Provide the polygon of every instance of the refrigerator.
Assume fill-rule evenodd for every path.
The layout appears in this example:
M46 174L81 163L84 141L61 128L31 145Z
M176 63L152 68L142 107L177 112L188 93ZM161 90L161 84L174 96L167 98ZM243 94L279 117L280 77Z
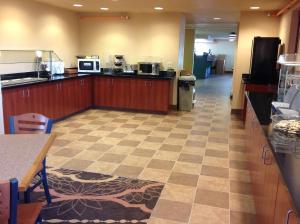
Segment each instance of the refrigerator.
M255 37L253 41L250 71L247 82L248 84L271 85L278 85L279 75L279 71L277 68L277 62L279 54L279 48L281 41L278 37ZM261 124L270 124L271 105L272 101L276 98L276 94L270 93L265 93L249 92L249 98L256 113Z

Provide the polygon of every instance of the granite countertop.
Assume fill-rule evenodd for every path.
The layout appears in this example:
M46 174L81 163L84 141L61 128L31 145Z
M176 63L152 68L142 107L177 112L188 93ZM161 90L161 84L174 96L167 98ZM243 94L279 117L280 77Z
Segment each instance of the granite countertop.
M176 76L164 75L155 76L153 75L144 75L125 73L115 73L111 74L95 73L79 73L69 74L65 73L65 74L58 75L54 75L50 78L41 80L23 83L14 83L3 86L2 85L2 89L6 89L24 86L39 84L43 83L59 81L63 80L80 78L87 77L97 77L101 76L110 77L118 77L133 78L142 79L163 80L170 80L174 78ZM10 74L10 78L12 77ZM16 77L20 77L18 76L16 75Z

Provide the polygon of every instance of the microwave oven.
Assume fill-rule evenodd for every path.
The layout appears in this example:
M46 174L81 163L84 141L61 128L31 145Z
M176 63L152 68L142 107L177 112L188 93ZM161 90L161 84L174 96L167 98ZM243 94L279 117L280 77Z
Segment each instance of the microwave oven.
M159 75L160 69L161 64L159 63L145 62L141 62L139 63L138 64L138 74L143 75Z
M89 59L83 58L85 59L78 59L78 72L81 73L99 73L101 72L100 59L94 59L96 58Z

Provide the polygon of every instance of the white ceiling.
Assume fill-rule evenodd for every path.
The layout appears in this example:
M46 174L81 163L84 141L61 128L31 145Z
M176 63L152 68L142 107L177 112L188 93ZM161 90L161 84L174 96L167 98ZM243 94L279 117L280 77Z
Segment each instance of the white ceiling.
M94 12L105 13L100 10L100 7L109 7L109 12L116 13L159 13L152 9L156 6L160 6L164 8L164 12L178 12L186 14L187 19L187 23L191 24L206 23L214 23L213 17L219 17L223 19L217 22L223 23L238 23L240 11L248 11L250 6L260 6L262 11L269 11L276 10L282 7L289 0L32 0L79 12ZM83 7L78 8L72 7L75 2L83 5Z

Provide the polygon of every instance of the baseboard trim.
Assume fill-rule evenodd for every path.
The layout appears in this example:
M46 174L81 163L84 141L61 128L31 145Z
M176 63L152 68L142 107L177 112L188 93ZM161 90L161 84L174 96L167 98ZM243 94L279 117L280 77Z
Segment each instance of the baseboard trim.
M169 105L169 110L172 110L177 111L178 110L178 106L176 105L171 105L173 104Z

